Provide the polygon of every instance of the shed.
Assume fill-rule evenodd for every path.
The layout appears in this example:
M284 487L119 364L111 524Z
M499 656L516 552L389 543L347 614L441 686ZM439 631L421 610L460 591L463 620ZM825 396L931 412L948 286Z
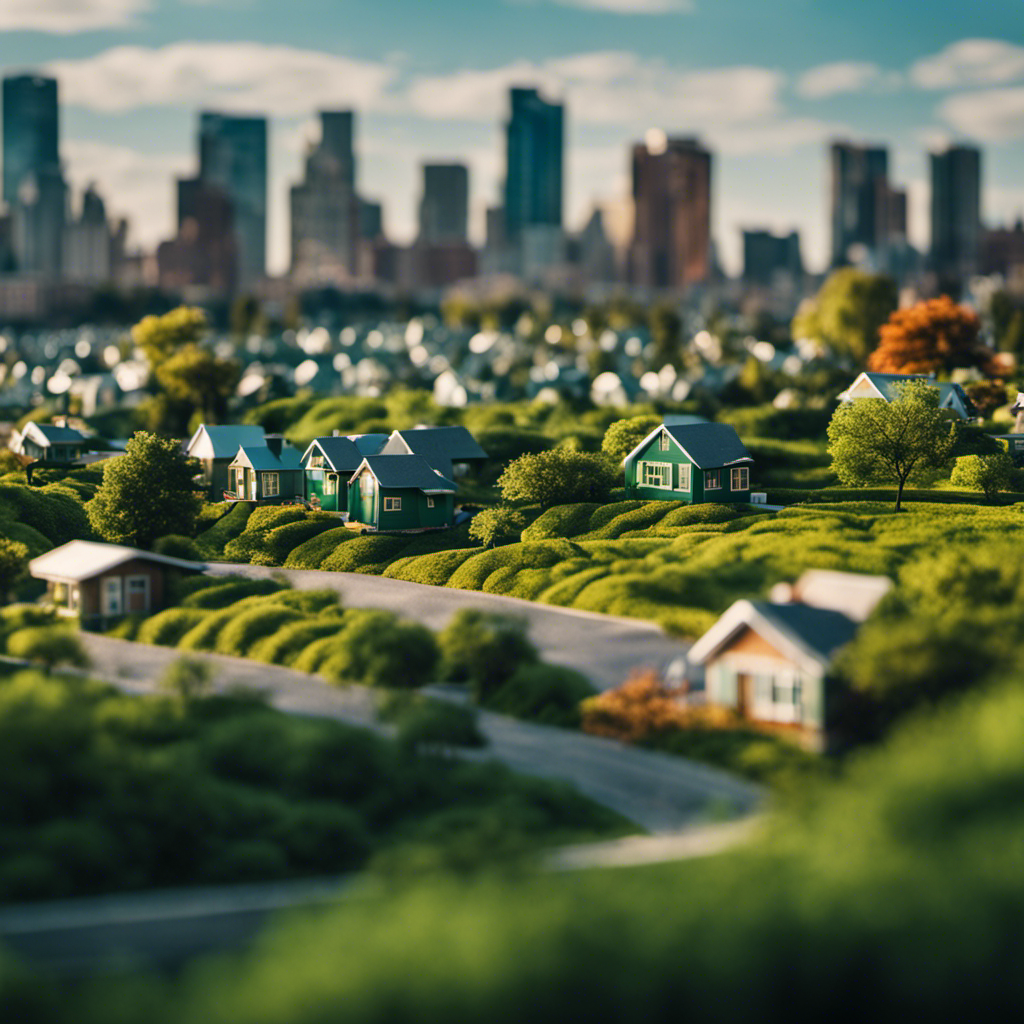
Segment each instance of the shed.
M201 424L185 447L185 454L200 461L203 467L203 483L208 489L208 496L213 500L220 500L223 492L232 489L229 467L241 446L252 447L265 444L264 430L261 426L241 425L211 425Z
M425 458L432 467L449 479L454 478L456 465L480 465L488 459L487 454L464 426L420 427L409 430L394 430L380 451L380 455L417 455Z
M316 438L301 456L304 480L304 497L311 504L327 511L348 511L348 483L365 456L377 454L387 440L387 434L366 434L342 436L335 435Z
M349 521L361 523L379 531L395 531L437 529L451 526L454 515L454 495L457 489L455 484L440 473L424 457L417 455L380 455L364 458L349 482L348 492Z

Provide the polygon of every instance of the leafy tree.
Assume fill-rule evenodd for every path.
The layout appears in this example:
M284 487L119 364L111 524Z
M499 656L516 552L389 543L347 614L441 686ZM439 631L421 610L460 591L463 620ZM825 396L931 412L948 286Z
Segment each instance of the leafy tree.
M469 527L469 537L490 548L496 544L517 541L528 524L527 515L520 509L503 507L480 510L473 518Z
M170 400L188 407L189 411L199 412L206 423L222 422L226 415L228 401L233 394L240 378L240 365L235 361L222 359L194 344L185 346L159 364L155 371L157 381Z
M861 365L878 343L878 330L897 306L898 297L895 283L887 277L873 275L851 268L843 268L830 274L815 298L802 306L792 324L793 336L815 339L855 364Z
M980 321L976 313L954 302L947 295L934 299L921 301L908 308L894 311L880 330L880 343L868 360L869 370L887 373L915 373L950 372L956 368L988 365L990 354L979 342Z
M24 659L37 664L48 674L58 665L66 665L78 668L87 668L91 663L76 633L67 628L56 626L37 626L17 630L7 639L7 653L12 657Z
M616 421L609 426L602 441L602 450L617 468L623 460L655 429L662 424L662 418L652 415L642 415Z
M12 588L24 574L27 566L29 551L25 544L0 537L0 602L7 600Z
M616 473L605 456L560 448L522 456L508 465L497 481L504 502L511 504L540 504L543 509L559 504L606 501L616 481Z
M982 418L986 418L998 408L1007 404L1009 400L1005 384L1000 381L978 381L965 385L964 390Z
M1014 463L1007 452L997 454L983 455L968 455L957 458L950 479L953 485L983 492L987 501L991 502L997 492L1011 490L1015 471Z
M103 482L86 508L91 526L101 536L110 542L148 547L159 537L172 533L192 533L201 500L193 490L193 471L176 441L140 431L127 443L125 456L104 463Z
M856 486L879 482L895 482L897 486L896 511L900 510L904 486L911 477L942 466L951 456L956 439L956 427L938 407L938 389L925 380L913 380L898 386L899 396L891 402L880 399L859 399L839 405L828 426L828 451L833 460L833 468L843 483Z
M206 314L198 308L182 306L160 316L151 315L145 317L133 327L131 332L134 343L142 349L152 368L156 368L182 346L194 344L204 336L207 326Z

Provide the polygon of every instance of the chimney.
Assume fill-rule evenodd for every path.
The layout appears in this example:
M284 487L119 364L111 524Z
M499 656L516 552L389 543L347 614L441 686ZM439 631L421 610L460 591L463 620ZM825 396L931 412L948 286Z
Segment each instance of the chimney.
M341 432L339 428L334 428L332 431L332 436L337 437L341 436Z
M266 434L265 439L266 445L275 456L279 457L281 453L284 439L282 434Z
M52 423L55 427L59 427L63 428L67 426L67 417L64 415L54 415L52 418Z

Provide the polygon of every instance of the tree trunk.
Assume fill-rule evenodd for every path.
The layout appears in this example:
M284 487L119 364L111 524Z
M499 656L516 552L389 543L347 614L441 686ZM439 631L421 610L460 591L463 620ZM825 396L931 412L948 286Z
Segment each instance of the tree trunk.
M895 508L896 513L901 511L901 503L903 491L904 490L905 478L900 477L898 481L898 487Z

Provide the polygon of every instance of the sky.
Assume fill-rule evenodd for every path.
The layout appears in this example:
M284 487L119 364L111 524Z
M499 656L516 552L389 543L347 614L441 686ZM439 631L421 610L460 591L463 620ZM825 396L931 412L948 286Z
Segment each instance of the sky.
M713 233L726 269L738 271L742 227L798 228L809 268L823 269L828 250L826 145L834 138L889 144L892 181L910 190L910 239L921 246L928 238L929 150L959 140L983 145L984 218L994 224L1024 214L1024 4L1017 0L774 0L395 0L0 0L0 71L42 70L59 77L62 108L62 154L74 189L96 182L112 214L130 217L133 243L149 248L173 232L174 176L194 172L198 109L268 114L271 119L269 254L271 272L285 271L288 259L287 186L300 179L304 149L317 135L317 109L356 109L358 186L364 196L384 201L386 232L401 243L414 237L423 160L462 159L470 164L473 232L481 240L485 208L498 200L502 175L502 129L509 85L533 85L567 104L566 224L581 228L595 202L618 204L629 196L629 147L650 128L699 137L714 151Z

